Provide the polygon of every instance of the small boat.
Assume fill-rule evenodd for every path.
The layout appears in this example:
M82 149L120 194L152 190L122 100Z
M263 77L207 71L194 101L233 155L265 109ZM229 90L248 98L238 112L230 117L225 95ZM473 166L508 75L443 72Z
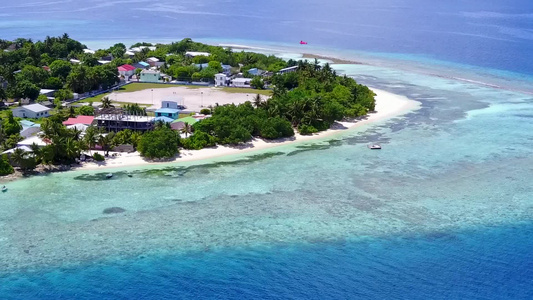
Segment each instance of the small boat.
M126 175L129 177L130 177L134 176L131 174Z
M308 43L302 40L300 42L301 45L307 45Z
M106 179L109 179L113 177L113 174L112 173L108 173L107 175L106 173Z
M8 190L6 186L3 186L2 188L2 192L7 192L7 190Z
M382 147L378 144L372 144L374 145L370 145L369 148L372 150L380 150Z

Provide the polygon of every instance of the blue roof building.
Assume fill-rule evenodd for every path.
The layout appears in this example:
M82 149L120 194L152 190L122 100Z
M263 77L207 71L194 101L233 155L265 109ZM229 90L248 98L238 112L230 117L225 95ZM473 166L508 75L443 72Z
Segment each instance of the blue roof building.
M251 68L253 69L249 69L248 72L249 74L254 76L258 76L264 73L264 71L257 68Z
M179 116L179 114L180 110L175 108L161 108L155 111L155 116L156 118L161 117L165 117L170 118L173 120L177 119Z
M164 116L159 116L161 117L156 117L154 120L154 122L162 121L166 123L170 123L174 121L174 119Z

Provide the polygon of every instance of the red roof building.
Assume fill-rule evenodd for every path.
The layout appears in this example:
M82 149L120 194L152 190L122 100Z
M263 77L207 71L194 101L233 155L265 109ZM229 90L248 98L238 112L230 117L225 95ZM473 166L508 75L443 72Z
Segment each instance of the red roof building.
M94 116L81 116L81 115L75 118L68 118L65 122L64 120L63 125L67 126L77 124L91 125L94 119Z
M121 72L135 71L136 68L134 66L127 64L123 64L125 65L122 65L118 67L118 71Z

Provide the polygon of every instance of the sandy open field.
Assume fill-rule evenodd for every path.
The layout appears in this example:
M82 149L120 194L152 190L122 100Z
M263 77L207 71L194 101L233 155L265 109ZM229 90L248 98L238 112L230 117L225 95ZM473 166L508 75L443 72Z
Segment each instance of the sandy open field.
M223 92L220 88L210 87L195 88L181 87L168 87L170 88L150 89L133 92L110 93L109 97L112 101L145 104L150 105L149 109L157 109L161 107L161 101L165 99L179 99L179 104L186 105L186 111L198 112L204 107L215 106L216 102L220 105L235 103L236 104L243 103L247 101L252 101L256 94L236 93ZM267 96L260 96L266 101Z

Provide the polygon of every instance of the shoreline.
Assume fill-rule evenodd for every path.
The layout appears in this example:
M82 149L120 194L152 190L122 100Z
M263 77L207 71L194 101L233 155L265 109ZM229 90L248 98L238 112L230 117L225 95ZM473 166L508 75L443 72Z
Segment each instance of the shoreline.
M404 96L377 89L371 88L376 94L376 112L370 113L366 116L355 121L345 122L336 122L330 129L311 135L301 135L296 133L294 137L276 140L265 140L257 138L253 138L251 142L234 147L224 146L218 146L211 148L206 148L199 150L180 150L180 154L175 158L163 161L151 161L143 159L138 152L128 153L120 153L120 156L112 157L107 158L105 162L101 163L92 162L74 167L70 170L78 171L89 170L106 170L124 167L130 167L154 165L167 165L175 163L185 162L198 161L266 150L282 146L296 144L309 141L318 141L322 139L347 132L364 125L399 116L417 109L420 103Z

